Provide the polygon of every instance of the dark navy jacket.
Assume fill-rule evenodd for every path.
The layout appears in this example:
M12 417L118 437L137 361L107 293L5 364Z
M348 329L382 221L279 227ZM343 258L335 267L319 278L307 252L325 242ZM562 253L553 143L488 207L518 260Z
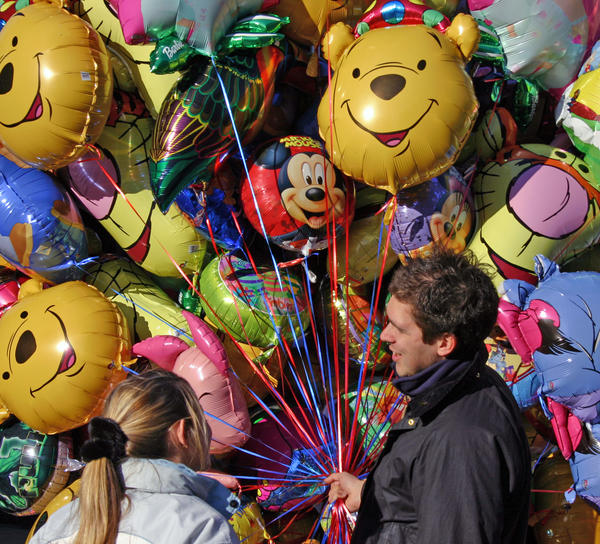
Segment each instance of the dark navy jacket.
M405 417L391 428L385 447L365 485L352 544L523 544L526 539L530 486L530 454L519 411L510 391L498 374L485 364L486 354L483 349L457 376L441 378L435 386L411 399Z

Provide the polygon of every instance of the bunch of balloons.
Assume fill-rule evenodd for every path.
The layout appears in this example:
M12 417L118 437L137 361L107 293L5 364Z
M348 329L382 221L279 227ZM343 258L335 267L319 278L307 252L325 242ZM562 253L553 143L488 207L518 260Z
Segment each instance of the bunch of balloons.
M84 425L99 412L113 385L156 364L189 380L200 399L213 433L211 452L224 481L239 491L230 523L245 542L347 542L355 520L326 502L325 476L343 470L365 477L383 447L389 428L403 416L407 401L391 384L390 356L381 340L387 284L393 269L442 245L456 252L471 251L489 270L503 298L497 327L487 340L489 363L505 378L532 429L538 488L559 488L590 523L578 527L578 542L591 542L600 495L596 444L600 438L600 384L596 383L599 266L596 257L600 235L600 6L592 0L219 0L130 2L122 0L29 1L3 6L0 17L0 335L7 350L0 357L0 444L13 444L6 470L0 472L0 511L19 516L48 516L79 493L77 456ZM552 521L555 536L572 525L577 518L565 515ZM531 521L543 535L541 516ZM25 447L34 461L25 467Z

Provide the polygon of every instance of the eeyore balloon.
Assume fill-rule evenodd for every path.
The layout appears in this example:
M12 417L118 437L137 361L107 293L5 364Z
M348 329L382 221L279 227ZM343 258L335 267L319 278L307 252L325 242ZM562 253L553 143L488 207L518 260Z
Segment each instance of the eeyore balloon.
M564 457L570 461L574 482L573 488L576 493L600 508L600 480L597 476L600 460L598 445L600 438L600 272L581 272L561 273L557 265L542 255L535 257L535 266L539 281L537 288L522 280L508 280L504 282L505 293L500 302L498 322L525 363L533 360L540 383L538 396L546 414L551 420L557 442Z
M582 435L580 422L596 424L600 421L600 272L581 272L561 273L557 265L542 255L538 255L535 260L539 284L537 288L526 282L518 280L508 280L504 282L505 294L500 302L498 322L507 335L512 345L524 362L533 361L541 383L538 394L547 413L552 419L554 429L563 455L568 459L577 447Z

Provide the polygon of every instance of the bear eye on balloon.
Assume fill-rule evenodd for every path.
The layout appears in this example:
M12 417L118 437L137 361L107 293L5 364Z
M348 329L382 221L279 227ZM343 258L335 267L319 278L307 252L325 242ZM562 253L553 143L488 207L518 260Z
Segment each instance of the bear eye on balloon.
M422 71L426 68L426 64L427 64L425 59L421 59L418 63L417 65L417 69L420 71Z
M22 364L28 361L35 352L37 348L37 346L34 334L29 330L25 330L21 335L17 343L15 351L15 359L18 364Z
M360 70L359 68L355 68L352 72L352 77L356 79L360 77Z
M24 319L28 317L28 312L26 311L22 311L20 315L21 319Z

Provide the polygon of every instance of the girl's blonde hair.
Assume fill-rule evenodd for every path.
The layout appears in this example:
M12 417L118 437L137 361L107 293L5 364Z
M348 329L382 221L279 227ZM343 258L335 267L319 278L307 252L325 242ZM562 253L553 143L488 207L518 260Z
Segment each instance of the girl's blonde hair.
M195 470L203 470L208 467L211 432L194 391L186 380L170 372L162 370L153 370L137 376L131 376L116 386L107 399L103 411L103 416L112 419L118 423L128 439L126 446L127 456L142 458L169 458L169 431L172 425L181 419L185 419L185 438L187 443L185 463ZM89 462L83 470L79 500L80 527L73 544L107 544L115 542L121 515L121 503L126 494L121 486L117 467L107 458L101 458Z

